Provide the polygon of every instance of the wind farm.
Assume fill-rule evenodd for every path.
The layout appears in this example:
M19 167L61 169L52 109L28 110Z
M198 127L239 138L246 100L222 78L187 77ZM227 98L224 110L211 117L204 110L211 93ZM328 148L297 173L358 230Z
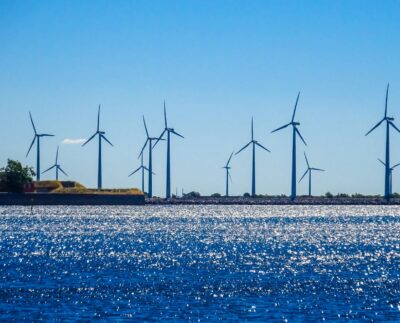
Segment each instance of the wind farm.
M159 136L150 136L145 116L142 116L142 122L145 134L145 140L138 154L140 165L128 175L129 178L140 171L141 177L141 190L149 203L158 203L164 198L167 202L178 198L177 194L171 195L171 162L172 156L171 141L173 136L185 138L173 128L169 126L166 105L164 99L163 108L163 128ZM291 152L291 182L290 199L291 203L318 203L321 197L313 196L312 185L313 176L315 172L325 172L325 170L310 165L306 152L304 152L305 170L301 177L297 177L297 138L306 146L306 142L299 130L300 122L297 121L296 116L300 95L298 91L291 118L289 122L275 129L271 133L278 132L291 126L292 147ZM257 148L269 153L272 152L255 138L254 117L251 117L250 134L250 141L235 152L231 153L223 169L225 170L225 188L223 194L214 194L214 199L219 195L224 199L230 198L221 203L245 203L239 195L231 193L231 176L232 162L237 163L238 159L233 157L243 153L249 146L251 150L251 181L249 197L257 199L259 203L273 204L278 203L290 203L284 199L284 193L280 200L268 195L257 194L256 152ZM384 200L393 202L393 171L399 164L391 166L390 161L390 128L400 132L394 122L394 118L388 115L389 84L387 83L383 118L376 123L364 136L368 136L384 123L385 127L385 160L377 159L384 167ZM154 196L153 187L153 165L154 161L153 150L161 142L166 142L165 195L160 197ZM41 153L40 138L45 137L54 137L54 134L38 133L31 113L29 111L29 117L34 133L34 137L30 145L26 157L36 142L37 147L36 158L36 181L40 182L40 174L45 174L54 169L55 173L55 180L58 181L60 173L67 177L68 175L59 164L59 146L57 146L55 162L43 172L40 171L40 159ZM84 140L83 147L94 139L98 138L97 187L98 192L103 191L102 142L104 141L113 146L106 136L106 132L100 129L101 108L99 104L98 108L96 130L89 138ZM299 197L297 193L297 184L302 182L308 174L308 194ZM180 198L182 203L188 202L191 197L199 197L200 193L194 191L183 194ZM215 203L208 199L198 200L199 203ZM260 162L258 167L266 169L265 162ZM145 187L145 177L146 171L148 176L147 189ZM337 203L330 200L324 200L323 203ZM262 197L267 200L261 202ZM238 167L243 168L244 164ZM148 152L146 157L146 147Z

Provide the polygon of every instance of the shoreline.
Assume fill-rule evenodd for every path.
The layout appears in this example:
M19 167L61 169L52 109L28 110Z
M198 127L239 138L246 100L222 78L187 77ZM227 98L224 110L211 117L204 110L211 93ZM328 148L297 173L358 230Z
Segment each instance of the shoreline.
M27 206L34 205L158 205L162 206L175 205L294 205L333 205L400 205L400 198L396 197L387 200L382 197L312 197L300 196L293 201L288 197L211 197L207 196L201 197L194 197L172 198L168 199L156 197L148 198L141 195L113 194L74 194L30 193L0 193L0 205L23 205Z
M249 197L198 197L194 198L185 197L181 198L173 198L169 199L157 198L145 198L145 205L400 205L400 198L393 198L388 201L382 197L334 197L330 198L324 197L298 197L293 201L288 197L257 197L253 198Z

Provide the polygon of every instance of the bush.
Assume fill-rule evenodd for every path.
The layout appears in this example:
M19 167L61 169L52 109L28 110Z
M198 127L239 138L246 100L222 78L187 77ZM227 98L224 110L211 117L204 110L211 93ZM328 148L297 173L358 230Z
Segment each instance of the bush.
M362 194L356 193L351 195L353 196L351 197L356 198L363 198L364 196Z
M247 198L250 197L250 194L246 192L247 193L242 194L244 195L242 196Z
M325 195L325 197L329 198L333 198L333 194L329 192L328 191Z
M8 159L7 166L0 169L0 191L7 192L23 192L24 185L32 182L34 176L36 175L32 167L27 166L23 167L19 161Z
M221 194L219 193L214 193L210 196L213 197L221 197Z
M338 193L337 196L339 198L347 198L350 196L348 194L344 193Z
M190 192L186 194L185 193L185 197L187 197L196 198L201 196L199 192L191 191L193 192Z

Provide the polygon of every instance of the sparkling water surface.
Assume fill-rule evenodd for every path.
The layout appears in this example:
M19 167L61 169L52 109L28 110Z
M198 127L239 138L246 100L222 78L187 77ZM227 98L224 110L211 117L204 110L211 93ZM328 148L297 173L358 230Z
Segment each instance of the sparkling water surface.
M83 207L46 207L0 207L0 320L89 320L97 318L108 320L173 320L210 321L214 320L235 321L253 320L268 321L315 321L345 319L356 321L400 321L400 207L394 206L139 206L135 207L119 206Z

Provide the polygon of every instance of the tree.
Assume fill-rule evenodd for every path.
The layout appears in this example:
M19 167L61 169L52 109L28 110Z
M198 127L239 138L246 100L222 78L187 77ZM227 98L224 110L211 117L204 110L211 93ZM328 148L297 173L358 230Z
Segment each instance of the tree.
M0 169L0 191L11 192L23 192L24 184L32 182L34 176L36 175L32 167L27 166L23 167L19 161L15 160L8 159L7 166Z
M186 196L186 197L197 198L201 196L199 192L193 191L191 192L190 192L184 195Z

